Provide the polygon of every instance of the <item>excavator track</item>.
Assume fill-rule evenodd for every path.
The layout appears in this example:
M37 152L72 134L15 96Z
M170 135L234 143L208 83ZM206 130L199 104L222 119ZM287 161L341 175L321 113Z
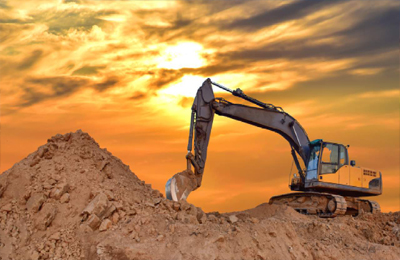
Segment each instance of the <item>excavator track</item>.
M347 205L345 198L341 196L332 194L325 193L309 192L302 192L300 193L290 193L272 197L269 202L269 204L274 204L287 205L293 208L300 213L308 215L317 215L321 217L327 218L331 218L335 217L339 215L346 215Z
M345 197L345 198L347 205L347 209L346 214L355 216L361 213L362 212L366 212L374 214L380 212L380 206L377 202L370 200L362 199L355 197Z
M369 203L371 204L372 210L373 215L374 213L378 213L382 211L381 210L380 206L377 202L373 201L370 201L369 199Z
M359 199L361 202L366 203L370 206L370 212L374 214L377 213L381 212L381 210L380 206L376 201L368 200Z
M368 212L374 214L380 212L380 206L376 201L361 199L354 197L343 197L343 196L326 193L310 192L299 192L297 193L290 193L272 197L269 202L269 204L281 204L290 206L300 213L308 215L317 215L321 217L330 218L342 215L357 215L361 212Z

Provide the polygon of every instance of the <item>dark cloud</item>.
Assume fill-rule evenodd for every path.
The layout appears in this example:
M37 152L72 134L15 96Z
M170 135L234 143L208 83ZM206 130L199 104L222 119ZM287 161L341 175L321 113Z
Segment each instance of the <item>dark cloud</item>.
M157 50L152 50L150 51L143 51L131 53L130 54L118 55L113 58L113 61L117 61L132 60L139 59L145 57L149 57L158 55L161 53ZM111 50L107 48L107 51L112 51L112 47Z
M377 59L366 58L360 60L355 64L353 69L367 68L368 69L372 68L377 68L381 69L384 68L387 70L398 70L399 68L400 60L399 62L399 57L395 55L391 55L383 58Z
M367 13L364 20L352 27L332 35L334 36L341 37L352 44L348 47L336 51L336 55L342 56L363 55L367 54L370 52L382 51L398 49L399 45L399 24L400 22L399 9L393 9L391 8L383 11Z
M59 97L64 97L69 95L73 93L80 88L89 84L89 80L80 78L64 77L49 77L45 78L31 78L27 79L22 87L24 93L21 98L21 102L18 107L27 107L34 104L38 103L47 99ZM47 88L45 92L38 91L38 86Z
M21 34L32 29L34 25L20 24L15 24L1 23L0 21L0 42L1 44L14 41L14 40L19 39Z
M18 65L17 69L21 70L25 70L32 67L42 56L43 52L42 50L36 50L32 52L30 56L26 58Z
M185 68L179 69L173 70L175 69L162 69L151 71L135 71L129 72L129 74L136 75L140 77L145 75L149 75L152 77L149 83L149 87L151 91L163 88L169 84L178 80L184 76L188 74L199 75L206 77L210 77L219 73L230 72L243 68L243 64L233 63L225 65L221 64L211 64L211 65L198 68Z
M221 62L217 60L215 62L205 66L197 68L183 68L179 70L182 74L194 74L203 76L207 77L215 75L220 73L231 72L245 69L246 68L246 64L244 64L239 61L240 62L232 61L227 63Z
M11 24L15 23L20 24L25 24L29 22L27 21L19 19L9 18L7 18L3 19L5 18L1 19L0 20L0 24Z
M10 9L10 6L8 5L6 0L0 0L0 9Z
M297 40L293 39L265 45L255 48L241 49L234 51L217 54L213 59L225 65L228 61L241 61L244 67L248 67L251 62L279 59L283 58L290 60L314 58L318 58L335 59L359 57L382 53L389 51L398 49L399 34L398 30L399 20L398 10L389 9L381 12L369 13L357 24L344 30L328 35L321 36L316 35L312 38L306 39L302 38ZM319 39L335 37L338 41L333 44L315 44Z
M163 38L169 38L171 39L176 37L175 35L179 33L180 30L186 27L191 24L194 20L184 19L180 13L177 13L176 17L172 19L166 19L166 21L164 21L170 25L164 26L147 25L147 21L148 17L144 18L140 25L139 25L141 30L144 34L144 38L147 40ZM131 27L130 30L136 30L136 28L132 29Z
M299 19L315 11L325 7L329 5L334 4L339 1L296 1L291 3L280 6L271 10L268 10L257 15L249 18L243 19L239 19L230 23L225 25L221 25L220 29L237 29L249 31L253 31L256 30L287 21Z
M178 1L178 6L176 9L168 11L158 9L150 10L136 10L132 12L132 16L140 18L141 21L130 24L126 29L126 33L130 33L139 29L142 32L143 40L156 40L166 42L183 39L194 41L202 42L203 38L208 36L203 33L206 28L215 25L212 23L208 24L204 24L204 20L209 18L218 13L230 8L243 4L250 4L250 2L257 2L258 0L254 1L248 0L213 1L205 0L197 0L195 1ZM164 23L169 25L156 26L148 24L149 17L160 17ZM174 15L170 14L174 11Z
M65 34L70 29L84 30L87 31L91 29L95 25L101 27L107 22L99 18L99 17L113 14L117 14L118 12L111 10L104 10L98 11L87 9L81 9L77 10L73 9L74 10L66 10L60 11L48 10L34 14L32 14L32 20L36 23L44 23L49 27L48 32L55 34Z
M198 18L200 19L204 18L203 12L199 11L192 12L188 12L188 10L194 9L199 10L207 10L207 15L210 16L231 8L244 4L250 4L253 2L261 2L258 0L228 0L230 1L222 0L216 0L212 1L208 0L188 0L186 1L180 1L182 13L195 14L197 19Z
M161 69L154 71L146 71L148 72L140 71L133 72L130 74L134 74L139 76L148 75L153 76L149 83L149 89L154 90L161 89L169 84L178 80L184 76L188 74L199 75L206 77L210 77L219 73L230 72L244 67L242 64L233 63L226 65L220 64L216 64L202 67L198 68L184 68L175 70L171 69Z
M149 75L152 75L152 79L150 80L149 87L154 90L159 89L169 84L170 83L175 81L179 79L184 75L182 71L178 70L166 69L161 69L155 72L148 72Z
M136 100L141 100L147 97L148 95L147 93L139 92L137 93L136 93L130 97L128 98L131 100L138 101Z
M116 85L119 81L116 77L111 77L100 83L94 84L94 88L99 91L101 92L112 87Z
M84 66L76 70L71 74L74 75L92 75L97 74L100 69L103 69L107 67L105 66Z
M298 82L292 88L285 90L284 94L279 90L273 90L263 93L252 93L248 91L249 95L268 103L272 103L275 105L283 105L281 101L290 100L296 102L300 100L309 100L317 97L321 100L325 100L333 103L336 99L341 100L345 97L355 96L361 93L372 91L381 91L398 89L399 81L398 71L389 71L382 74L371 75L367 77L338 72L338 74L334 74L323 78L317 78L302 82ZM379 108L370 107L370 111L376 110Z
M119 81L116 77L111 77L104 80L103 82L97 83L87 78L78 77L60 76L55 77L31 78L26 79L21 87L23 93L21 97L21 102L16 107L27 107L46 100L50 99L70 96L70 95L83 88L88 87L95 89L100 92L115 86Z
M83 2L82 0L63 0L63 3L67 3L65 4L71 3L75 3L79 4Z
M8 47L6 47L2 52L1 50L0 54L9 55L7 56L12 56L20 54L21 52L15 49L14 47L10 46Z
M112 51L124 49L128 49L130 47L126 44L122 43L109 43L111 44L107 44L107 50Z

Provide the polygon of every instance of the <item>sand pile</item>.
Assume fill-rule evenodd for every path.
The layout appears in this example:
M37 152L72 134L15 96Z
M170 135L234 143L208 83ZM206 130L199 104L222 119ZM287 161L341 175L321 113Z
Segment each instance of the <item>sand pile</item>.
M300 215L291 208L265 204L246 211L221 214L217 212L205 213L199 208L184 201L177 203L166 200L161 193L139 179L129 168L105 149L101 148L87 133L77 132L54 136L44 145L7 171L0 175L0 259L180 259L400 259L400 213L370 215L366 214L355 218L349 216L332 219L321 219L317 217Z

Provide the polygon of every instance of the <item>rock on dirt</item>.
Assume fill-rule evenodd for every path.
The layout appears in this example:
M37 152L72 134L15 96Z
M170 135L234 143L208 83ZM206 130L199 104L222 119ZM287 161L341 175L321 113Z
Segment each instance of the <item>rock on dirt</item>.
M39 211L45 201L46 201L47 197L42 193L35 193L29 198L26 204L27 210L34 213Z
M0 175L0 259L145 259L370 259L400 259L400 213L363 214L357 217L348 216L329 219L301 215L288 207L264 204L246 211L221 214L217 212L204 213L202 209L184 201L174 202L165 199L162 194L140 179L124 164L105 149L101 148L86 132L79 131L63 135L57 134L31 154Z
M105 219L101 224L99 228L100 231L105 231L111 228L112 224L112 223L109 219Z

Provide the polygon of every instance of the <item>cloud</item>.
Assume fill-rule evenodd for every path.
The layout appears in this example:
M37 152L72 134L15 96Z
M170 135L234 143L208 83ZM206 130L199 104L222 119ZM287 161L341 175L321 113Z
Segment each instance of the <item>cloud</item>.
M389 51L394 49L398 49L399 34L394 32L398 31L398 27L400 20L398 9L389 8L382 11L370 12L365 13L362 20L352 27L333 34L333 36L337 36L342 38L350 44L334 49L333 55L344 56L348 57L351 56L366 55L377 52Z
M230 30L235 29L249 31L253 31L273 25L287 21L294 20L302 18L310 13L314 12L320 9L325 8L329 5L335 4L340 1L296 1L280 6L271 10L267 10L257 15L248 18L242 19L238 19L228 24L220 26L221 29L226 29Z
M94 84L94 88L100 92L108 89L116 85L119 81L116 77L111 77L100 83Z
M346 29L323 36L315 35L310 38L287 39L272 43L263 44L256 47L252 46L250 47L216 54L215 60L239 60L249 62L261 61L279 59L289 59L291 60L317 58L334 59L357 57L398 49L398 34L393 32L398 31L399 18L398 10L388 9L380 12L364 14L363 19L351 27ZM337 39L331 43L315 43L324 38L331 38ZM338 44L339 40L342 43ZM314 1L308 1L314 3Z
M171 43L185 40L201 42L205 43L204 38L208 37L210 33L215 33L215 27L220 23L213 21L213 16L235 7L243 5L250 5L259 1L241 0L219 1L213 1L201 0L199 1L175 1L163 8L138 8L131 11L131 23L125 27L125 33L130 34L134 32L140 31L139 36L142 40L151 42L160 41Z
M28 24L30 21L33 22L30 20L15 19L9 18L4 18L6 19L2 18L4 19L0 19L0 24Z
M67 96L73 93L78 89L89 84L89 80L80 78L64 77L47 77L45 78L30 78L25 81L24 86L21 86L24 92L21 97L21 101L18 107L25 107L30 106L50 98L63 97ZM38 90L41 89L42 91Z
M184 75L180 70L165 69L161 69L154 72L148 72L148 74L152 75L152 78L149 83L149 88L154 90L159 89L179 79Z
M192 22L191 20L182 18L182 16L178 12L176 16L177 17L170 19L166 18L163 24L164 25L148 25L147 22L146 17L144 22L142 22L141 26L141 30L145 33L146 37L144 37L148 40L156 38L156 39L161 38L165 36L170 38L172 34L181 29L191 24Z
M136 93L130 97L129 98L130 100L134 100L134 101L138 100L142 100L148 96L146 93L139 92L137 93Z
M87 86L102 91L114 87L122 80L126 82L139 80L141 89L139 93L147 93L147 97L156 94L159 89L167 87L187 75L198 75L204 77L234 75L251 78L249 92L270 90L273 84L278 84L278 88L299 87L298 82L330 77L330 71L336 71L335 76L351 73L361 77L364 72L385 73L384 66L388 66L397 61L392 56L383 58L378 63L370 62L376 55L399 48L393 32L398 23L398 17L391 6L374 9L362 8L358 5L352 5L353 11L343 10L343 20L349 20L347 27L339 26L337 30L303 36L302 34L286 37L275 37L273 41L258 34L258 30L289 21L296 21L289 31L304 30L306 25L313 29L319 23L332 23L331 16L311 16L315 13L328 10L332 7L339 9L347 7L342 1L295 1L276 6L276 3L261 4L257 1L219 1L213 4L207 1L177 2L169 7L145 8L141 5L136 8L118 8L119 3L111 7L100 2L95 6L81 0L82 5L66 4L59 6L43 5L41 9L30 10L25 18L18 16L7 18L14 19L16 23L30 22L31 31L38 30L31 41L41 42L38 46L51 47L53 53L58 56L63 64L74 64L77 68L63 69L54 68L46 77L65 77L65 73L73 76L101 76L103 81L90 80ZM161 69L154 63L166 47L176 45L182 40L196 42L204 47L204 53L201 54L205 62L204 66L197 68ZM35 78L38 61L44 58L43 51L30 49L32 53L16 66L20 70L24 69L29 77ZM124 19L114 22L100 18L112 14L124 15ZM44 33L37 28L42 25L50 34ZM42 65L37 72L42 74L47 72ZM101 38L94 38L94 32L102 34ZM16 53L24 49L12 46ZM348 17L357 11L359 16ZM343 63L347 66L329 66ZM60 55L63 51L71 56ZM106 65L87 65L89 64L108 64ZM286 35L286 31L282 31L282 36ZM116 70L119 76L114 78ZM67 45L61 46L60 41ZM373 67L367 70L363 67ZM331 41L324 41L327 37Z
M74 3L79 4L83 2L82 0L63 0L63 3L68 3L66 4L70 3Z
M55 11L54 9L46 10L38 12L32 14L32 18L31 22L45 24L48 28L48 32L54 34L66 35L70 29L73 29L87 31L91 30L94 25L101 27L107 23L107 22L98 17L114 14L118 14L118 12L111 10L104 9L99 11L88 8L78 8L80 9L71 8L69 9L63 9L59 11Z
M381 72L383 70L380 68L365 68L363 69L357 69L350 71L350 74L359 75L373 75Z
M28 107L46 100L50 99L67 97L81 89L86 88L92 88L100 92L102 92L117 85L119 81L117 77L110 77L98 83L95 81L87 78L66 76L56 76L54 77L32 78L25 79L21 87L22 92L19 103L15 105L18 108Z
M399 98L400 92L400 90L396 89L397 90L374 91L368 92L360 94L358 97L363 98Z
M240 62L234 61L227 63L220 61L216 60L214 62L198 68L186 68L180 69L181 72L185 74L187 73L205 76L205 77L209 77L217 74L221 74L238 70L245 69L247 65Z
M0 44L9 44L13 42L14 41L19 40L19 37L27 31L31 30L34 26L26 24L1 23L3 22L0 18Z
M390 70L398 70L399 66L398 50L391 50L393 51L388 51L381 54L371 55L367 55L364 57L360 57L354 67L356 69L360 69L362 70L366 69L366 71L372 69L372 71L377 70L383 72L382 68L383 69Z
M0 0L0 9L10 9L10 6L8 5L6 0Z
M100 69L103 69L107 67L105 66L84 66L76 70L71 74L74 75L93 75L97 74Z
M32 52L30 56L26 58L18 65L18 69L21 70L25 70L30 68L42 57L43 51L41 50L36 50Z

